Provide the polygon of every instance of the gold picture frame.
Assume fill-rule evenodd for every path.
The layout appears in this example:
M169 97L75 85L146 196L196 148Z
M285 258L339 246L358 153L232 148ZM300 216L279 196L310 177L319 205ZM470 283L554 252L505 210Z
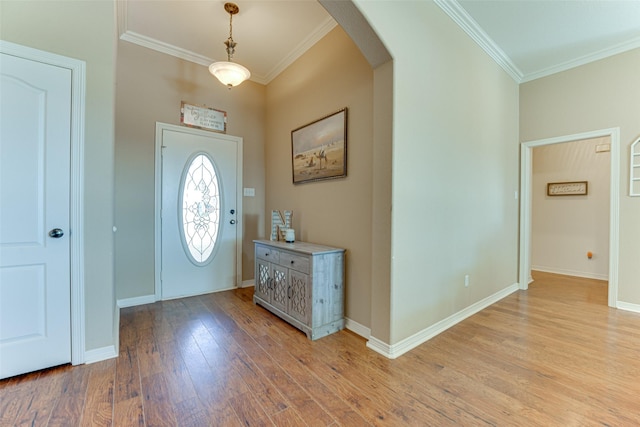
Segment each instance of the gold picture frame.
M547 196L559 196L582 195L588 195L588 181L575 181L571 182L563 182L547 183Z
M346 177L347 173L347 107L336 112L296 129L291 132L292 146L292 173L293 183L297 184Z

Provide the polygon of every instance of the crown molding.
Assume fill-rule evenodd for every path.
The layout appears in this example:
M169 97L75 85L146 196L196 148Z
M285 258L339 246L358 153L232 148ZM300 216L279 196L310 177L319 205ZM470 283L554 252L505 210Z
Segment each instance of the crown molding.
M272 80L299 58L308 50L338 25L337 23L330 15L306 38L299 43L287 56L277 63L274 67L265 77L266 84Z
M488 54L519 84L531 81L574 68L634 49L640 48L640 37L623 42L608 48L530 73L524 74L511 60L506 54L484 31L479 25L462 7L456 0L433 0L437 5L457 24Z
M544 77L561 72L616 55L633 49L640 48L640 37L639 37L618 44L611 47L594 52L590 54L543 69L523 76L521 83L532 81Z
M522 83L523 74L500 47L493 41L479 25L460 5L456 0L434 0L435 3L462 29L502 68L518 83Z
M147 48L194 63L207 67L216 60L199 54L158 40L153 38L142 35L132 31L127 31L120 36L121 40L133 43L143 47ZM262 84L267 84L268 81L262 76L252 73L249 80Z
M117 30L120 38L127 30L128 24L128 0L116 0L116 16Z
M132 31L127 31L120 36L120 39L129 42L166 54L188 61L208 67L214 60L205 56L196 53L158 40Z
M127 8L128 0L117 0L116 5L118 31L121 40L125 41L191 62L207 67L215 60L188 50L175 46L141 34L128 30L127 25ZM260 84L266 85L333 29L337 24L335 20L329 16L306 38L302 41L266 75L260 75L252 72L250 80Z

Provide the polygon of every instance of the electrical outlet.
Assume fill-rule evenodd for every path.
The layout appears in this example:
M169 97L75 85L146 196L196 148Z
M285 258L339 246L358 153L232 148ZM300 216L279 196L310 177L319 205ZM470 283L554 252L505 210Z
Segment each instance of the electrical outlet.
M470 283L469 279L469 275L467 275L469 274L465 275L464 280L464 285L465 287L469 287L469 283Z

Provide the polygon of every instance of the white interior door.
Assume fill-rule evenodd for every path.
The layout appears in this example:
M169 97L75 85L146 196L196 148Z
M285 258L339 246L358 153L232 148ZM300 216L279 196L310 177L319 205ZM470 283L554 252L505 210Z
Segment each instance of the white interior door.
M2 378L61 364L71 362L70 251L69 234L70 208L71 70L2 53L0 57L0 186L0 377Z
M241 237L241 210L237 178L240 138L178 126L163 125L160 129L162 149L161 272L162 300L207 293L237 287L238 242Z

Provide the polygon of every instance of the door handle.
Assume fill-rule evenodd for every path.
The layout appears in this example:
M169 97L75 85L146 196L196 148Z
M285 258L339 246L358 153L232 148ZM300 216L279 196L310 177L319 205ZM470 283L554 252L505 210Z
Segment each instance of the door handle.
M64 234L63 230L59 228L54 228L48 233L49 237L54 238L61 238Z

